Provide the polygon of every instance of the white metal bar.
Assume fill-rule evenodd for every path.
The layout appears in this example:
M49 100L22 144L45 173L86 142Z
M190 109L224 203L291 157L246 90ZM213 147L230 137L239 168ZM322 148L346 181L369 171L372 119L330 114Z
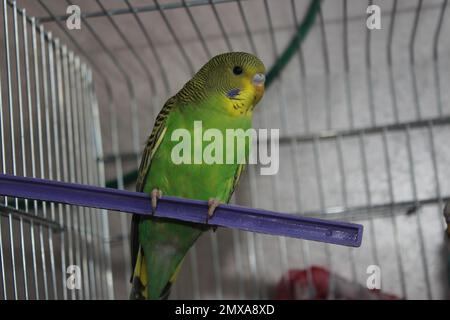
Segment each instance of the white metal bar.
M19 116L19 124L20 132L19 130L21 150L22 174L26 177L27 171L26 150L25 143L24 120L21 74L20 48L17 11L17 6L15 0L13 3L13 21L15 54L16 74L17 96ZM19 231L20 241L19 246L21 251L23 287L24 296L27 301L29 297L28 292L28 284L27 267L25 251L24 230L23 219L20 219L19 224ZM25 211L28 212L28 200L25 200ZM18 205L17 203L16 209L18 209Z
M68 50L66 54L66 61L67 65L66 70L66 88L69 93L70 101L68 114L70 114L70 120L72 124L72 139L71 137L72 145L72 172L71 181L81 183L81 161L80 159L82 150L80 150L79 131L79 124L78 120L79 110L79 104L77 100L77 94L75 88L75 80L74 55L72 51ZM81 228L84 226L81 223L81 216L83 213L84 208L77 207L79 208L72 208L73 214L73 224L76 256L75 257L76 265L80 268L82 268L82 262L83 258L82 245L83 240ZM75 290L79 299L83 299L83 290Z
M26 18L26 10L24 9L21 11L22 17L23 39L24 43L25 68L26 72L26 84L27 98L28 110L30 139L30 154L35 156L34 137L34 131L33 110L31 90L30 71L30 67L28 45L27 27ZM35 231L34 221L30 220L30 237L32 252L32 263L34 283L34 289L36 293L36 299L38 299L38 295L39 288L38 286L36 249L35 238L34 229ZM36 157L32 156L31 158L32 166L32 177L36 177ZM37 200L33 202L34 212L34 216L38 214L38 207ZM42 162L39 164L42 165Z
M13 228L13 221L12 214L10 213L8 214L9 226L9 232L10 238L9 236L9 241L11 256L11 262L13 281L13 285L14 299L17 300L19 296L18 295L17 275L16 268L15 256L14 252L15 247L14 243L15 243L14 239Z
M85 221L88 227L87 229L87 233L90 256L88 263L89 267L90 293L91 299L99 299L98 295L98 291L96 283L97 275L98 271L95 264L96 246L96 241L94 232L93 217L95 213L95 209L90 208L85 216ZM87 159L86 164L88 183L93 185L92 169L89 162L92 161L92 134L91 129L90 116L87 109L90 105L90 100L88 92L89 90L87 76L87 69L86 65L82 64L81 69L84 99L85 99L85 115L84 121L85 125L84 129L86 133L86 155Z
M285 95L283 88L283 78L281 74L278 79L274 83L277 96L278 106L281 116L281 123L286 133L288 133L291 129L289 125ZM279 55L275 35L271 13L268 2L265 0L264 3L265 14L267 19L268 26L271 42L271 46L273 49L273 56L275 61ZM280 252L281 272L282 275L289 270L288 251L287 245L285 237L279 237L278 239ZM278 174L273 177L272 192L273 210L278 211L279 209L279 199L278 201L280 186L279 176ZM289 147L290 155L290 160L293 168L295 165L295 146L292 142ZM269 123L267 117L263 120L267 128L269 128Z
M80 60L77 56L75 59L75 73L78 111L78 117L80 140L80 147L79 152L81 172L81 182L88 184L87 161L88 147L86 141L86 129L85 124L87 117L85 113L85 107L84 88L82 82L83 81L82 77ZM83 279L83 299L90 299L90 284L89 280L90 276L88 266L88 260L90 259L88 249L87 223L86 216L91 213L89 209L82 208L79 220L81 226L82 238L82 247L83 257L82 261Z
M6 173L6 168L5 137L4 120L5 114L3 108L3 99L2 90L0 89L0 146L2 155L1 160L2 173ZM5 269L4 253L3 248L3 233L1 227L1 222L2 218L0 215L0 262L2 285L3 299L7 300L6 280ZM7 197L4 197L4 203L6 207L8 203ZM2 80L0 74L0 88L2 87Z
M444 16L447 6L449 0L443 0L442 5L440 12L437 26L434 34L433 41L433 56L434 76L436 92L435 91L436 98L437 108L439 112L439 116L443 117L443 109L441 89L440 79L439 56L439 41L441 33ZM429 138L431 149L433 168L436 186L436 193L439 200L439 216L443 210L443 203L440 183L439 178L439 172L437 163L436 148L434 137L434 129L433 125L429 122L428 128ZM440 217L443 227L445 224Z
M53 139L56 146L60 146L58 123L57 100L59 97L57 90L56 76L55 57L54 57L56 49L56 40L54 47L52 34L48 32L48 48L49 58L48 65L49 63L50 86L52 122L53 128ZM64 231L61 235L60 243L61 275L61 279L63 299L67 301L67 291L64 285L66 277L66 263L65 240L65 234ZM55 147L54 151L55 161L56 179L61 181L61 166L60 153ZM58 220L62 228L65 226L63 212L63 206L58 203Z
M351 79L350 70L350 61L348 49L348 17L347 0L343 0L343 56L345 79L345 99L348 111L348 119L350 128L354 130L354 115L352 99ZM344 207L348 208L347 184L345 174L342 146L342 136L338 136L336 145L338 150L339 164L343 192L342 196ZM357 274L355 258L355 250L349 249L349 257L351 264L352 281L357 284ZM375 261L377 261L376 244L372 245L374 253ZM359 142L363 139L362 135L359 136ZM363 147L363 143L359 143L360 147ZM369 185L365 184L367 191ZM371 225L373 225L373 219L371 218ZM363 149L361 154L365 154ZM364 179L365 183L368 180Z
M111 262L109 242L109 226L107 214L106 210L97 210L96 216L98 221L97 226L97 230L100 252L100 263L102 272L101 272L100 276L102 299L113 299L114 296L111 267ZM103 187L104 183L103 163L95 161L103 155L103 149L101 135L101 130L97 99L95 93L92 71L89 68L88 79L90 83L90 88L89 93L91 97L91 111L93 142L93 149L92 163L95 174L95 184Z
M414 48L416 40L416 36L423 0L419 0L418 3L414 19L414 23L409 45L410 69L412 77L412 88L415 107L416 105L417 118L421 120L421 111L418 93L417 81L415 71L415 61ZM419 212L422 210L419 206L415 214L419 239L419 246L423 270L426 289L426 295L428 299L432 299L431 284L429 276L428 261L426 250L425 239ZM417 183L415 173L415 166L413 154L410 130L409 126L406 127L407 150L411 181L413 200L418 203L418 198Z
M388 80L389 82L390 94L393 107L395 124L399 122L399 113L393 72L392 57L392 44L395 27L395 21L397 10L397 0L394 0L390 18L390 22L388 34L387 51ZM392 209L391 212L391 219L393 227L394 238L395 244L396 260L399 272L400 285L402 297L407 297L406 284L403 263L403 259L401 253L400 242L397 221L396 217L395 217ZM383 143L386 169L389 183L388 185L390 202L394 202L394 185L393 187L391 164L388 147L388 131L386 128L383 132Z
M68 140L68 134L67 130L68 124L66 120L66 107L63 72L64 58L62 54L64 46L57 37L54 40L54 50L56 69L56 83L58 103L58 113L54 113L59 115L58 123L60 130L59 129L62 170L62 177L63 181L69 181L69 159L71 155L69 157L67 149L70 144ZM65 214L64 223L66 227L67 243L60 249L65 251L60 254L66 254L68 258L66 267L74 264L73 239L72 229L71 208L67 205L63 206ZM72 289L70 292L70 298L75 300L74 292ZM63 285L67 276L65 271L63 277Z
M75 161L76 155L74 151L75 150L74 131L73 109L72 100L73 99L70 84L70 79L69 54L66 46L64 44L61 48L62 64L62 76L65 110L65 118L67 130L67 141L68 149L67 147L68 171L68 181L72 182L76 181ZM79 266L81 261L79 243L77 228L78 220L79 208L68 208L70 215L68 215L67 220L69 223L68 229L69 235L69 246L74 250L71 264ZM82 292L77 290L72 289L71 291L72 299L77 299L77 292Z
M440 38L445 11L449 0L443 0L441 8L437 26L433 38L433 59L434 73L434 77L436 92L437 105L439 113L439 116L443 116L443 105L441 91L441 86L439 68L439 48Z
M12 65L11 60L10 53L8 15L7 11L8 9L5 1L3 6L4 32L4 40L6 60L7 80L7 85L9 113L10 127L10 135L12 166L12 172L15 176L17 174L16 155L15 130L14 111L13 106L11 66ZM10 244L11 248L11 258L12 274L13 286L14 298L18 299L17 279L15 259L14 244L14 239L12 223L12 218L11 214L8 215L9 221ZM18 207L18 200L16 197L14 201L16 210ZM8 205L6 196L5 198L6 205ZM5 152L4 154L5 158L6 156Z
M50 61L50 44L48 44L48 60L46 50L47 45L45 39L45 34L42 24L38 28L33 17L31 21L32 27L33 49L35 72L35 80L36 108L38 115L38 129L39 155L41 166L41 176L45 179L44 156L44 140L42 136L44 131L43 122L45 123L45 132L47 148L46 157L48 164L48 178L52 179L54 175L54 170L52 150L52 139L51 120L50 116L53 99L49 99L49 87L48 83L51 79L52 75L52 71ZM53 296L55 300L58 296L57 288L55 254L53 244L53 230L49 230L49 244L50 262L51 276L53 291ZM36 33L38 29L40 33L40 51L41 57L40 64L42 72L43 106L44 110L44 122L41 118L41 104L39 83L40 85L38 54L38 49ZM42 241L43 237L40 229L41 249L41 259L44 266L46 265L46 261ZM50 219L55 222L55 206L52 202L50 205ZM48 290L47 277L43 275L44 285L44 290L45 298L48 299ZM47 218L47 205L44 201L42 204L43 216ZM50 34L47 38L51 38Z
M3 232L1 232L2 228L2 218L0 215L0 263L2 282L2 289L3 299L6 300L8 299L7 294L7 286L6 281L4 257L3 244ZM1 100L1 96L0 98Z
M310 126L309 103L306 85L307 82L305 61L302 44L298 50L299 66L300 86L302 101L301 105L304 131L307 133L311 132ZM306 241L302 241L301 245L302 247L302 257L305 263L306 274L308 286L308 297L314 296L314 292L313 277L311 269L310 270L311 261L310 244ZM300 187L300 164L296 171L296 182L295 184L296 192L299 196L296 204L298 212L302 212L302 205L300 201L300 196L301 192ZM293 20L297 26L300 22L297 12L294 0L291 0L291 5L293 13ZM297 154L300 154L300 144L297 144Z
M324 91L327 111L326 116L326 125L328 130L331 130L332 126L331 119L330 77L330 67L327 41L326 36L325 26L322 9L320 6L318 14L318 19L320 28L321 46L325 71L325 89ZM326 208L325 192L323 186L323 178L320 159L321 159L320 144L320 140L316 139L313 142L313 153L314 157L316 178L318 182L319 201L320 209L323 212ZM329 290L327 296L328 299L335 299L335 278L330 245L326 244L324 245L328 269L330 275L329 282Z
M111 258L111 251L109 239L110 239L109 224L108 215L106 210L101 210L99 219L100 219L102 229L99 233L102 235L103 253L105 259L103 272L104 278L103 284L104 284L105 297L111 300L114 299L114 291ZM103 159L103 148L101 132L100 114L97 100L93 89L90 93L92 96L93 103L91 107L92 111L93 127L95 146L95 152L93 160L94 162L98 159ZM96 167L97 171L96 177L98 178L98 185L105 186L104 161L99 160ZM93 82L92 71L89 69L89 78L92 84Z

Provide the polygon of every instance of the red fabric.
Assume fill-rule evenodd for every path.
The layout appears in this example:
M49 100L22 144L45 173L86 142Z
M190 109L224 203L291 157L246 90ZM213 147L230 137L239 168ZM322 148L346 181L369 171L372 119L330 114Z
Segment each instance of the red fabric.
M328 299L330 272L324 268L317 266L313 266L308 269L299 270L297 269L289 270L287 274L281 279L276 288L275 299L284 300L295 300ZM334 299L361 299L390 300L399 298L393 295L383 293L379 290L370 290L359 284L345 279L337 275L334 275Z

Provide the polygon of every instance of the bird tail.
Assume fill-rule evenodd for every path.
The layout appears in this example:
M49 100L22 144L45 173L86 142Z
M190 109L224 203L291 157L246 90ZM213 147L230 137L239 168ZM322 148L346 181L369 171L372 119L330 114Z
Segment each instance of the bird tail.
M133 272L132 281L132 290L130 295L130 299L135 300L140 300L147 299L147 293L148 279L145 259L144 257L142 248L139 248L135 265L135 268Z
M148 288L149 282L146 263L146 259L145 259L143 250L140 246L138 253L134 271L132 279L132 290L130 296L130 300L144 300L148 299ZM182 260L177 267L174 273L165 287L162 292L159 299L164 300L168 299L169 297L172 284L174 283L179 273L180 268L182 263Z

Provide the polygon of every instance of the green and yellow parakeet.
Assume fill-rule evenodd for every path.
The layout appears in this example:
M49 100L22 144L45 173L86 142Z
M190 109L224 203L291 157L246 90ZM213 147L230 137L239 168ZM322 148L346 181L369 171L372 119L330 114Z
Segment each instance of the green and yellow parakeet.
M166 102L156 119L153 130L147 141L140 166L137 184L137 191L149 193L152 199L152 208L157 210L157 200L161 194L208 201L209 209L205 214L206 220L212 215L219 202L228 203L239 180L244 164L235 161L231 165L226 162L209 164L203 163L175 163L172 158L172 150L178 142L172 140L172 133L178 129L185 129L194 136L194 122L201 121L203 131L213 128L221 131L224 138L226 129L241 129L246 130L252 128L252 116L255 105L260 101L264 92L265 68L262 62L252 54L241 52L232 52L218 55L205 64L183 88ZM132 282L133 286L131 299L156 299L168 297L171 285L175 279L182 261L189 249L201 234L208 229L208 225L181 222L159 218L134 215L132 223L131 236L133 272ZM245 154L248 159L250 144L247 139L245 145ZM223 153L238 151L228 150L224 142Z

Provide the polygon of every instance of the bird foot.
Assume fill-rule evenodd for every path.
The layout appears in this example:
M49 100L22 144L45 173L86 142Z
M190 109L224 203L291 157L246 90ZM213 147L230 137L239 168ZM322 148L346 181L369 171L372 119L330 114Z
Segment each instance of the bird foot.
M450 200L446 205L444 209L444 217L447 224L447 233L450 238Z
M150 194L151 198L152 214L154 217L154 213L155 214L158 201L162 196L162 191L158 188L153 188Z
M205 223L208 224L209 219L213 217L215 209L220 205L220 201L214 198L210 198L208 201L208 211Z

